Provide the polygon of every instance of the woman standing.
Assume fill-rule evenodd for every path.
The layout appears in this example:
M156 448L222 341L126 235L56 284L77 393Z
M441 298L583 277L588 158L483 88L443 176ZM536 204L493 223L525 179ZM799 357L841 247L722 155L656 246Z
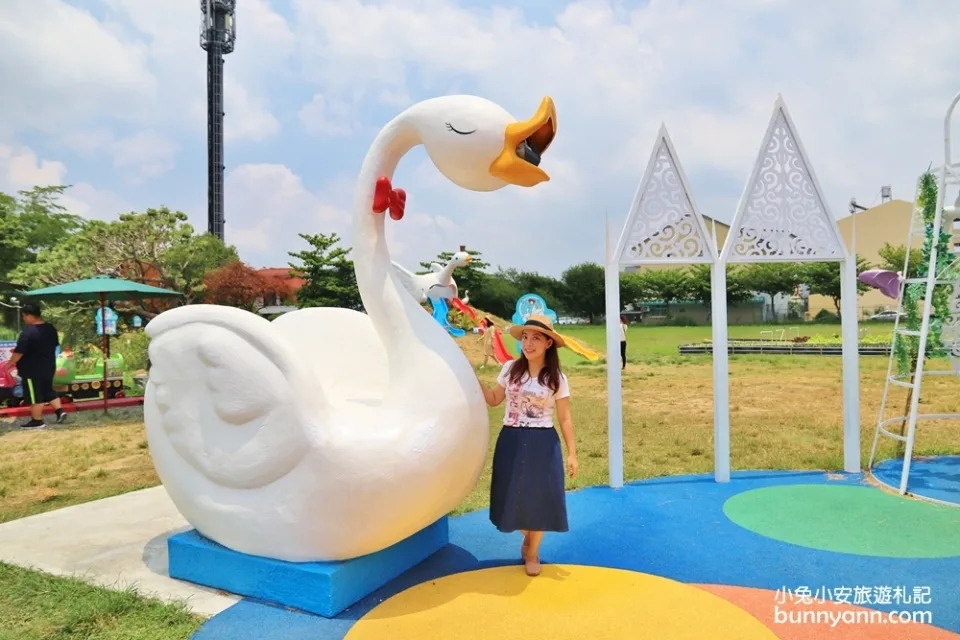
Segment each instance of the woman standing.
M511 327L510 334L521 342L522 351L519 358L504 365L493 389L483 389L488 406L497 406L506 399L507 403L503 424L494 450L490 503L490 520L502 532L521 531L524 536L520 551L527 575L534 576L540 574L539 549L545 531L568 532L564 478L564 462L559 438L552 421L555 408L567 451L566 468L571 478L576 475L578 467L570 405L570 384L560 368L558 349L565 342L553 329L552 321L541 315L531 315L524 324Z
M493 321L488 317L481 320L481 334L478 339L481 343L483 354L483 361L479 368L484 369L488 359L492 359L496 361L494 350L494 339L495 329Z

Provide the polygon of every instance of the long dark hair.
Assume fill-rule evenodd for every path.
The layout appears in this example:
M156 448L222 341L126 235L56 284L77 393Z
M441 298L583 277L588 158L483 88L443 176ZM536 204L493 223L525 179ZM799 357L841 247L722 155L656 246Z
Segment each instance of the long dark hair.
M559 390L561 369L557 346L554 341L545 352L544 364L538 375L538 382L555 393ZM509 379L511 383L519 384L528 375L529 363L523 351L513 363L509 371Z

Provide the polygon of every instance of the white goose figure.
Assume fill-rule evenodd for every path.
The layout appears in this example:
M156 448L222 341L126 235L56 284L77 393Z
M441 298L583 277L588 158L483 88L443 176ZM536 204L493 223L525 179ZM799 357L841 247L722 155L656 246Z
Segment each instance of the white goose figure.
M538 166L540 155L554 139L557 118L552 101L545 97L533 119L517 123L502 107L474 96L449 96L418 103L385 125L369 149L358 179L353 216L353 250L357 282L367 314L339 308L310 308L286 314L271 323L255 314L229 307L196 304L167 311L149 323L151 371L144 404L146 429L153 461L165 488L183 515L202 535L240 552L292 561L340 560L376 552L408 537L451 511L476 484L487 454L489 433L487 408L470 363L444 329L403 289L391 264L384 236L384 213L374 213L375 185L390 178L403 154L422 143L436 167L459 187L488 192L510 184L532 186L549 178Z
M437 263L431 263L431 272L426 274L415 274L406 269L396 262L392 262L404 287L417 301L424 303L430 298L437 298L452 299L458 297L458 288L453 277L453 272L456 268L466 266L472 261L472 257L461 246L461 250L454 254L444 267Z

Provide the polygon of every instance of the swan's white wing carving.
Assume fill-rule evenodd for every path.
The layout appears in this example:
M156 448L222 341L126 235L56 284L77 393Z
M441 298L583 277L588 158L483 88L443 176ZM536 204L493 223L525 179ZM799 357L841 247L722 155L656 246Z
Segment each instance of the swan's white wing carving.
M266 485L285 475L302 459L310 441L306 430L312 421L320 418L326 404L319 389L307 389L308 376L287 340L276 337L268 320L228 306L194 305L167 311L149 324L147 330L152 339L149 349L151 368L145 400L145 419L159 424L148 424L148 433L163 430L174 450L193 468L220 486L248 489Z
M423 288L418 282L419 277L395 262L391 262L400 281L403 286L418 302L423 302L427 300Z

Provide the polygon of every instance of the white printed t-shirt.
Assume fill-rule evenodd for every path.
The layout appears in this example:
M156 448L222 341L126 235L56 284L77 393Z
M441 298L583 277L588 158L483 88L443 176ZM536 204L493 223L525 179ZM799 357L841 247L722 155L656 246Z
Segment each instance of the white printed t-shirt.
M506 406L504 418L504 425L518 427L553 428L553 413L556 399L570 397L568 378L561 372L559 386L555 394L549 388L540 384L537 378L531 378L526 372L520 383L509 382L509 370L515 361L511 361L504 365L496 381L506 390Z

